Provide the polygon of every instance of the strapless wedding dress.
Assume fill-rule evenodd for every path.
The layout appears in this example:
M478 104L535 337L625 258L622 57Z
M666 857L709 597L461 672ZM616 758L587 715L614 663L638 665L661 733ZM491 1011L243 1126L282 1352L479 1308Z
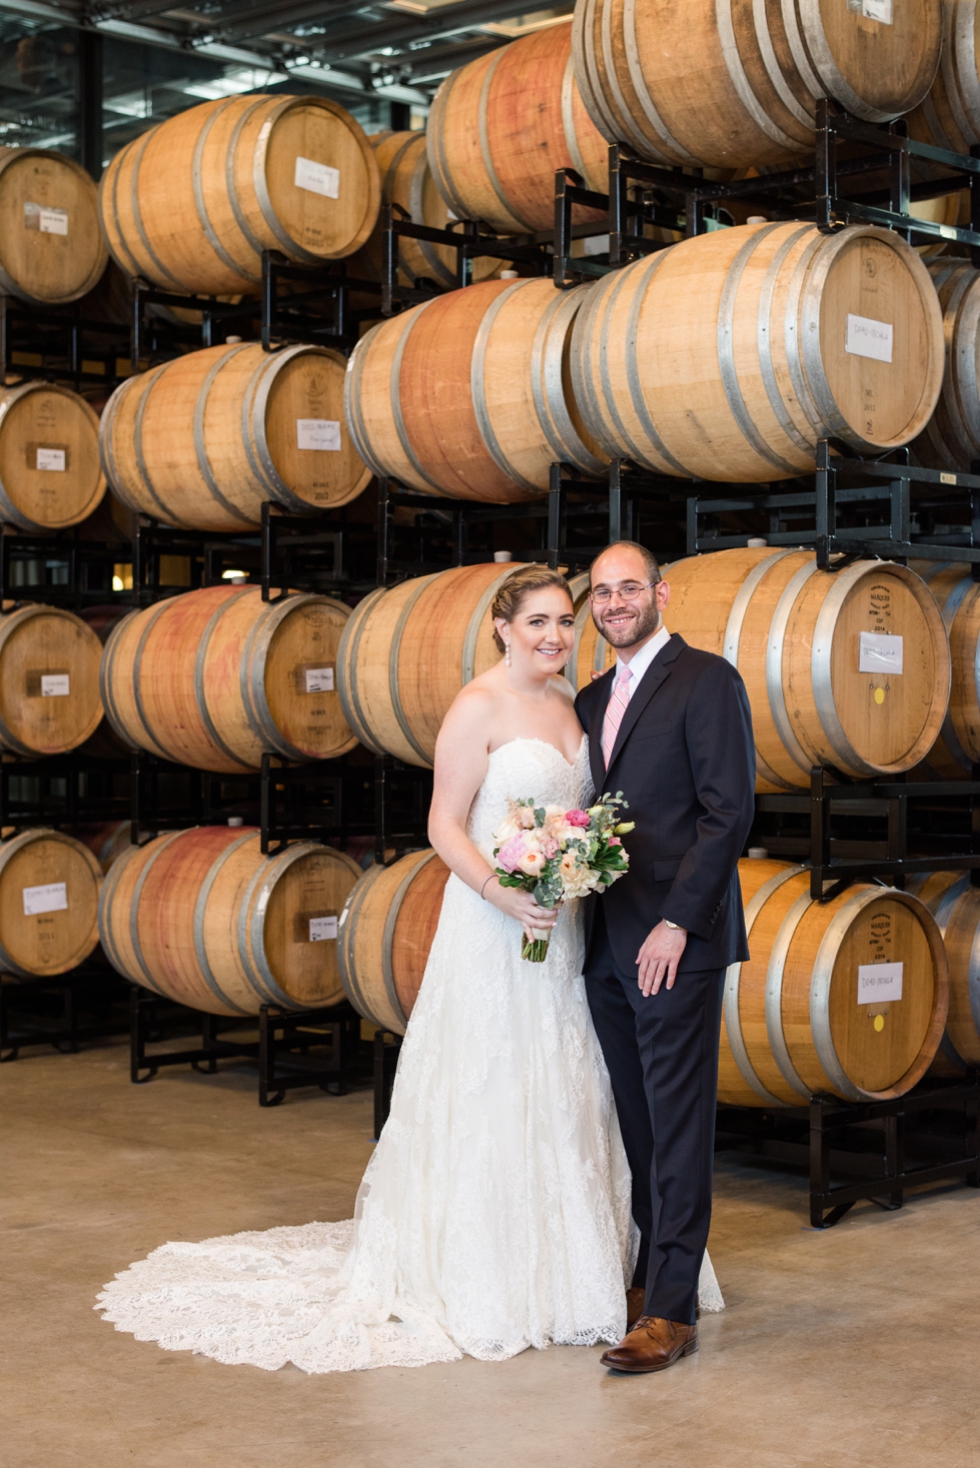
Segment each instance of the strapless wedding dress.
M360 1187L353 1220L238 1234L195 1243L169 1242L115 1278L96 1305L118 1329L171 1350L191 1350L229 1364L247 1363L274 1371L289 1361L311 1374L456 1360L465 1353L483 1360L508 1359L532 1345L616 1343L625 1332L625 1284L631 1279L636 1243L630 1212L630 1178L605 1066L589 1015L582 972L582 923L574 902L562 910L543 964L520 960L520 927L451 875L420 993L401 1050L389 1117ZM469 835L488 858L508 799L528 796L572 809L588 799L586 741L572 765L548 742L519 738L494 751L470 816ZM700 1280L702 1309L724 1308L708 1262Z

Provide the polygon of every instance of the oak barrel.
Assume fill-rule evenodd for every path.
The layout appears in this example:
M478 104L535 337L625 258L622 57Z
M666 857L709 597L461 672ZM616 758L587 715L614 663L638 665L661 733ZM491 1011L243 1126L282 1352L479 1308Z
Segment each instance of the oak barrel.
M905 772L921 760L934 743L945 717L950 687L950 655L943 620L932 592L913 571L891 562L859 561L833 574L820 572L810 551L737 548L685 559L671 565L665 575L671 590L664 621L672 633L680 633L689 644L726 657L742 673L751 705L757 756L757 790L808 788L811 768L818 765L838 770L851 779Z
M349 361L345 390L345 410L353 445L372 470L425 493L500 503L520 502L548 491L550 463L564 461L587 473L600 473L609 461L587 433L568 375L567 357L573 324L592 287L557 292L548 280L488 281L443 295L379 324L362 338Z
M608 142L623 141L651 160L668 164L702 164L730 168L784 163L813 150L818 98L829 97L865 122L884 123L914 108L926 96L938 68L941 40L940 12L935 0L759 0L752 4L718 0L576 0L574 23L575 70L584 105Z
M916 139L961 154L969 154L971 147L980 142L980 17L975 0L938 0L936 10L941 20L943 45L939 68L928 94L908 118L909 135Z
M346 505L365 488L371 476L355 450L344 421L343 400L346 361L338 352L304 344L266 354L259 343L238 343L195 351L123 381L111 396L102 417L99 440L105 474L115 493L128 507L176 526L222 531L258 526L266 500L300 513Z
M81 842L62 832L46 829L29 829L0 842L0 971L24 977L56 975L78 966L94 949L98 940L96 920L102 874L96 858Z
M445 202L458 218L482 220L503 235L554 228L554 174L558 168L571 167L581 175L586 187L606 194L608 187L607 146L582 103L571 57L571 23L564 20L472 61L450 74L437 91L426 126L429 167ZM600 219L602 214L575 204L572 222Z
M108 247L124 274L143 277L170 291L216 294L257 292L262 276L262 250L277 250L296 262L315 264L351 255L365 242L375 225L380 205L380 178L364 130L340 105L324 97L252 94L203 103L174 116L132 140L109 163L99 187L99 207Z
M954 1077L980 1065L980 899L980 889L972 887L969 873L940 871L908 878L907 889L929 907L941 931L949 965L949 1010L940 1046L930 1068L935 1073Z
M972 461L980 456L980 272L963 259L941 258L930 262L928 269L936 290L943 317L946 350L943 383L934 414L913 444L913 454L925 466L943 471L968 472Z
M432 849L409 853L387 866L372 866L356 883L341 914L337 953L340 977L345 995L364 1018L398 1035L404 1033L421 985L438 922L449 869Z
M419 130L375 133L369 137L381 175L382 203L399 205L412 223L444 231L455 218L438 190L429 164L425 134ZM448 246L400 235L396 239L398 278L401 285L414 286L420 279L427 279L446 290L457 286L457 250ZM368 279L382 279L384 233L381 218L370 238L351 265L351 274L356 277L363 271ZM471 284L497 275L505 262L486 256L471 260Z
M980 584L972 580L970 564L915 560L908 564L928 585L940 607L950 646L951 682L948 709L938 738L926 757L927 764L944 778L961 778L969 775L975 762L980 761Z
M172 761L219 772L238 772L260 768L263 751L294 760L333 759L352 749L356 741L343 714L336 689L336 667L341 634L351 613L344 603L317 594L291 593L275 601L262 602L260 587L223 585L195 590L129 614L109 635L101 665L101 689L108 719L121 740Z
M33 304L48 305L72 303L94 287L105 269L107 254L100 229L96 187L86 170L73 160L55 151L26 147L0 147L0 290Z
M0 519L27 531L53 531L75 525L92 514L104 496L106 485L99 459L99 418L85 399L65 387L35 380L0 389Z
M204 827L163 834L140 848L132 848L113 864L104 884L98 917L101 944L113 966L131 981L198 1010L225 1015L255 1015L264 1002L299 1010L331 1005L344 999L337 971L337 926L342 907L361 871L348 856L330 847L307 842L292 844L274 855L262 856L260 831L253 828Z
M71 612L40 604L24 604L0 616L0 749L25 757L65 753L81 745L96 730L103 714L98 682L101 645L95 632Z
M729 966L725 980L718 1097L723 1103L752 1106L803 1106L813 1094L829 1092L851 1101L883 1100L905 1094L925 1073L939 1046L949 1007L949 970L939 928L925 904L908 893L869 884L853 885L825 904L811 899L809 870L765 859L739 861L751 959Z
M805 223L770 223L721 229L680 243L607 275L590 290L573 329L570 381L587 429L611 457L626 457L658 473L732 481L767 481L814 470L817 440L835 436L862 453L877 453L907 443L924 429L939 397L943 374L943 320L925 264L897 233L856 225L827 237Z

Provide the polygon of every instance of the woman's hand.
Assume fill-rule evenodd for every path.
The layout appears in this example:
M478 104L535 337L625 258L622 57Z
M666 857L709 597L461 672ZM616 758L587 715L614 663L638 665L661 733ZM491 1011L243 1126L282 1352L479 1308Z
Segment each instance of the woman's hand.
M534 938L531 929L551 930L557 921L560 906L545 908L538 905L530 893L520 888L502 886L495 876L485 884L484 898L504 913L520 922L527 938Z

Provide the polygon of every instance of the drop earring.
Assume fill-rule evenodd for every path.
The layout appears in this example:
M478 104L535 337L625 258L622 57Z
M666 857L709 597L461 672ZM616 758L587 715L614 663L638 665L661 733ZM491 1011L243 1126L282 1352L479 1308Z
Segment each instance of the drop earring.
M505 645L505 666L509 668L511 665L511 651L510 644L508 641Z

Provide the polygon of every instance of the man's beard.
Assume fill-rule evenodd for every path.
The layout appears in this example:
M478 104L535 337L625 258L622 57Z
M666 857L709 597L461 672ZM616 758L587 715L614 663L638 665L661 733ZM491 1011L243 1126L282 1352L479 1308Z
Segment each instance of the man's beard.
M628 648L641 642L658 630L660 619L660 611L655 601L652 606L638 610L636 619L617 629L607 628L595 618L597 629L610 645L617 648Z

